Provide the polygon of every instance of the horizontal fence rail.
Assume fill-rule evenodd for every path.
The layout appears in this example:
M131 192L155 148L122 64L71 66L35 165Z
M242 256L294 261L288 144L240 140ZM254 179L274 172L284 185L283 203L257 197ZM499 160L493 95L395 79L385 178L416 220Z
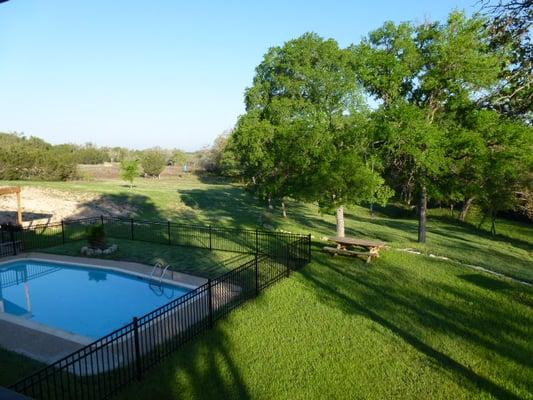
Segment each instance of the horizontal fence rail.
M35 225L29 228L8 230L0 228L0 256L13 255L23 251L28 251L57 246L71 242L87 239L87 227L99 224L103 225L107 237L119 239L131 240L163 244L249 254L265 254L277 258L283 257L287 251L287 246L291 245L291 255L301 257L302 261L309 260L310 250L306 244L310 243L310 235L258 230L182 224L168 221L144 221L140 220L101 216L89 218L72 220L65 220L58 223ZM298 250L292 249L293 245L298 247Z
M53 246L87 238L87 226L103 224L107 236L163 244L235 252L235 259L240 265L146 315L134 318L132 322L61 359L12 385L10 389L37 399L76 399L89 400L110 398L131 382L141 379L145 372L152 368L185 343L212 328L216 321L223 318L239 306L310 261L311 253L310 235L180 224L169 222L156 222L108 217L66 220L58 224L39 225L21 230L13 230L6 236L4 231L0 236L3 240L8 237L10 241L2 242L2 246L11 247L10 254ZM23 278L13 274L2 276L2 284L7 286ZM29 272L33 278L48 272L38 269Z

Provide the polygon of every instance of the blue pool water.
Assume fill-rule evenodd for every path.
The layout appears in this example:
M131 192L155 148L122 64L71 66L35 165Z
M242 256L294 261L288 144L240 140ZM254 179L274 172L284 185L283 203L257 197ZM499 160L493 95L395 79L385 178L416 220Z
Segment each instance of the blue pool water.
M33 260L21 260L0 265L0 311L68 332L93 338L98 338L130 322L134 316L139 317L187 293L190 289L175 285L159 285L159 283L128 274L97 268Z

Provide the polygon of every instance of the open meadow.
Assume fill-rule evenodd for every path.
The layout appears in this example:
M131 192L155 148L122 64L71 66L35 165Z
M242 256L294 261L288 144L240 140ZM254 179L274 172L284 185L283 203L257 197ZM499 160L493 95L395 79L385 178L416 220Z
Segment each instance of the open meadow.
M147 375L146 379L128 389L120 398L288 398L393 398L484 398L507 399L533 398L533 287L517 281L533 283L533 226L509 220L498 220L498 235L492 238L486 225L477 229L478 218L473 212L471 221L460 223L447 210L431 209L429 217L427 244L415 244L417 221L404 209L392 206L376 210L374 216L361 206L346 211L347 236L385 240L391 247L369 265L358 259L330 256L322 252L323 238L335 234L334 216L319 214L315 205L288 201L288 218L283 218L278 204L271 210L240 185L207 176L185 175L179 178L137 179L131 190L115 179L68 182L0 182L6 184L36 187L71 194L90 193L90 202L103 200L128 205L132 217L150 220L171 220L175 222L269 229L313 234L313 258L311 263L220 322L213 330L188 344ZM141 261L150 264L158 257L163 257L176 270L207 277L214 276L225 269L224 255L213 254L206 256L189 249L131 244L124 240L112 258ZM36 368L37 364L11 353L1 352L0 383L6 385ZM75 242L46 250L55 253L76 255L82 245ZM504 278L472 268L466 263L508 276Z

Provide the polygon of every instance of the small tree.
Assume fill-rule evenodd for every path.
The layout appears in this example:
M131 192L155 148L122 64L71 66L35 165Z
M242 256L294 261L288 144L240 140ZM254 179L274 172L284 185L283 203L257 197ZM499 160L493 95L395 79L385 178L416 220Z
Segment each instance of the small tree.
M121 176L123 180L129 182L130 189L132 189L134 180L139 174L139 162L136 160L123 160L120 165L121 171Z
M141 165L144 171L147 175L160 178L159 177L167 164L167 160L164 153L159 150L154 149L144 151L141 160Z

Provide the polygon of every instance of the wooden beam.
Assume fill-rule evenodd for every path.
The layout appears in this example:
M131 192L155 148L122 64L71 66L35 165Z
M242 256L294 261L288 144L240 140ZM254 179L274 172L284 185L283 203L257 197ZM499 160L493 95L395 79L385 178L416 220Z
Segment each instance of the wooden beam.
M0 187L0 195L16 194L21 192L21 188L19 187Z

